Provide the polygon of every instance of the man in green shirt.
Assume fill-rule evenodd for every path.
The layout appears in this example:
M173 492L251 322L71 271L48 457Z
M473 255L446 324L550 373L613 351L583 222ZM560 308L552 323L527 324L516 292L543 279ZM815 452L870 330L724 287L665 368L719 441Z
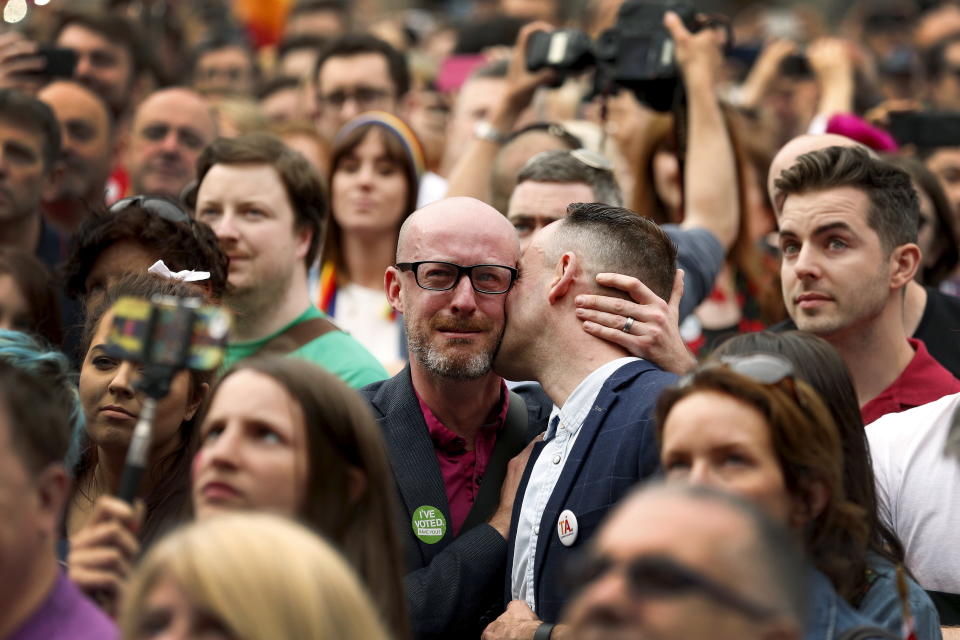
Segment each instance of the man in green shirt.
M197 219L211 226L230 260L228 280L230 287L223 301L235 315L232 342L228 345L224 367L256 354L277 353L303 358L322 366L356 388L388 377L379 362L353 338L336 328L308 299L307 270L315 260L325 227L327 212L326 199L320 179L302 156L286 148L277 138L264 134L253 134L231 139L219 138L204 150L198 162L198 186L187 198L194 201Z

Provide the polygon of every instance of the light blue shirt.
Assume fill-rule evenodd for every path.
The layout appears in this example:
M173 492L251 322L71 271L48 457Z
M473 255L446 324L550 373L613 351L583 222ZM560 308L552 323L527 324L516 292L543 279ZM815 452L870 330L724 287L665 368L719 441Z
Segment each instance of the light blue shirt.
M566 400L562 409L554 405L545 437L545 444L534 464L522 501L517 525L511 576L511 598L524 600L535 611L535 588L533 575L536 551L543 513L561 474L584 421L591 410L603 385L620 367L639 359L634 357L624 357L609 362L599 367L582 380ZM555 531L555 527L549 526L543 530L548 534Z

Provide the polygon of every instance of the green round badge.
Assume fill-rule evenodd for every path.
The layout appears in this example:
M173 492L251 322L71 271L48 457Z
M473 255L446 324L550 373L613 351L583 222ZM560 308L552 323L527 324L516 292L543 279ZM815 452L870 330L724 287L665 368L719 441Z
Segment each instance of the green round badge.
M413 513L412 520L412 527L414 533L418 539L427 544L433 544L441 540L446 533L447 525L444 515L440 510L433 506L426 505L418 507Z

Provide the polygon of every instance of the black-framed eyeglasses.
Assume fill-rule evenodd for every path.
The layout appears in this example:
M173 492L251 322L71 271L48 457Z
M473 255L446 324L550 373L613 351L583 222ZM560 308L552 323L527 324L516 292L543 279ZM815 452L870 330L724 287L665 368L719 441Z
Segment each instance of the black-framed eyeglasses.
M112 214L120 213L131 207L138 207L151 214L172 222L193 225L195 220L173 201L163 197L155 196L138 195L120 199L108 208L108 212Z
M675 598L695 592L702 594L717 603L755 620L769 619L778 615L775 609L753 601L691 568L684 565L665 555L659 554L634 556L623 568L627 584L633 596L637 598ZM593 553L587 553L578 557L571 565L567 577L569 583L582 588L606 575L618 565L609 556Z
M401 271L413 271L417 285L426 290L439 291L451 290L457 286L462 275L467 275L474 290L480 293L491 294L504 294L513 286L518 274L518 269L509 266L492 264L481 264L464 266L449 262L437 261L420 261L409 263L397 263L395 267Z
M317 98L319 102L326 104L336 109L340 109L345 105L347 101L352 100L360 107L364 110L369 107L378 104L392 97L392 93L388 90L371 87L365 87L361 86L356 88L352 93L340 90L324 95L318 94Z

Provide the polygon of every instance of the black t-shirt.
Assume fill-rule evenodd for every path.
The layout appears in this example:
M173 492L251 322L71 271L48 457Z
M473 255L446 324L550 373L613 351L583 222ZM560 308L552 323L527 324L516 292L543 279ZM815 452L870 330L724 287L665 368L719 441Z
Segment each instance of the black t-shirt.
M931 356L956 377L960 378L960 298L948 295L930 287L924 287L927 293L927 300L921 320L913 336L923 342ZM798 327L789 319L770 328L771 331L778 332L794 330Z
M927 301L922 318L913 337L922 340L932 356L956 377L960 378L960 298L943 293L934 288L924 287L927 293Z

